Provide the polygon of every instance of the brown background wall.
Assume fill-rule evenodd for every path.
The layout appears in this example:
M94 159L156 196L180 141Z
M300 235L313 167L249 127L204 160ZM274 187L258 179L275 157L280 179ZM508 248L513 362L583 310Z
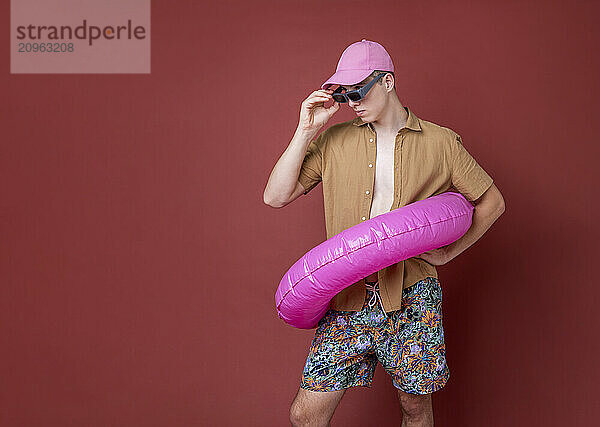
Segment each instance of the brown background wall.
M467 148L494 179L506 200L506 212L477 243L439 271L444 293L444 321L450 382L433 396L436 426L590 426L598 414L598 281L591 268L598 257L598 199L599 111L598 2L429 2L268 1L242 2L154 1L152 5L152 74L146 75L9 75L9 30L2 32L2 151L0 170L2 239L0 265L1 425L12 426L92 426L287 425L289 405L295 395L313 330L295 330L278 319L274 306L275 287L291 263L325 238L321 187L281 210L262 203L262 194L269 172L294 133L301 101L332 74L344 46L364 38L383 43L395 61L398 97L422 118L459 131ZM348 391L335 415L333 426L399 425L400 407L388 375L378 366L373 388ZM328 126L354 117L345 105ZM3 2L0 10L8 27L10 2Z

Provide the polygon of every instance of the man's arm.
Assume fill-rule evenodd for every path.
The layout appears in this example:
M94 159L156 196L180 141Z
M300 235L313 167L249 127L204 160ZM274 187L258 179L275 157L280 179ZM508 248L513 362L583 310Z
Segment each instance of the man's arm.
M315 90L302 102L298 127L290 143L277 162L270 175L263 194L264 203L276 208L283 207L301 195L307 193L321 181L321 169L322 155L320 146L324 140L323 133L313 141L314 136L339 108L339 104L336 102L328 108L323 107L325 102L331 100L331 90Z
M315 144L310 142L314 136L314 132L306 132L298 128L295 133L290 143L277 162L270 175L263 194L263 199L264 203L277 208L283 207L304 193L304 189L299 180L302 166L309 162L316 169L320 170L320 159L317 155L318 151ZM314 148L307 153L307 147Z
M502 195L493 182L489 189L484 192L481 197L473 201L475 205L472 220L472 224L466 233L460 238L454 242L444 247L446 252L447 262L453 259L477 241L505 211L505 204Z

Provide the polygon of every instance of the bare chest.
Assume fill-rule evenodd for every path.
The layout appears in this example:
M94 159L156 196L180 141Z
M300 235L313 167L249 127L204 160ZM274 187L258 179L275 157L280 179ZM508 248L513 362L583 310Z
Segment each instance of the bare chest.
M381 214L387 212L391 209L394 199L394 166L395 136L378 136L376 150L375 175L373 196L370 214L370 218Z

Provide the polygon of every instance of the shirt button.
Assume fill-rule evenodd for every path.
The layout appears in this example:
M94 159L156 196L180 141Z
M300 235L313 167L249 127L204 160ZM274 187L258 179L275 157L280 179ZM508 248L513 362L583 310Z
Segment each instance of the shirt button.
M364 216L363 215L362 220L365 220L367 218Z
M370 193L368 189L365 193L368 195Z
M373 164L372 166L372 163L369 163L368 167L372 168Z
M369 141L372 142L373 142L373 138L370 138Z

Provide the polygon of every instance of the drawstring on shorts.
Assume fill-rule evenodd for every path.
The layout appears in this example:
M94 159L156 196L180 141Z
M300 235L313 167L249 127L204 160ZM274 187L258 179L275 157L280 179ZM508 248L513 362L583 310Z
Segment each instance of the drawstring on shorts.
M368 303L369 307L372 309L377 302L378 299L381 306L383 313L387 316L388 316L384 308L379 291L379 283L378 281L373 284L371 284L365 281L365 284L368 290L372 291L373 293Z

